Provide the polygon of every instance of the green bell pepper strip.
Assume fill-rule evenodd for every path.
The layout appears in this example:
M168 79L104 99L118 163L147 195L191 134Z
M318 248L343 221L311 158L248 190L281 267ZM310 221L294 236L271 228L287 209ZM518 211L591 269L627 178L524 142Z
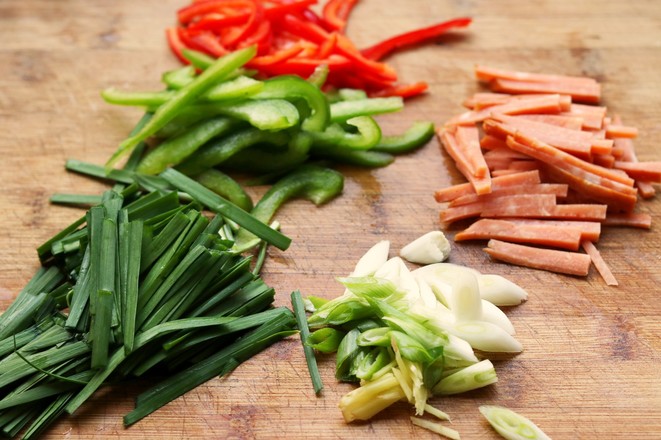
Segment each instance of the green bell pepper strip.
M381 140L381 130L379 126L373 118L369 116L360 116L347 120L346 124L357 128L358 133L353 133L345 131L339 124L330 125L324 132L310 132L313 142L313 150L321 151L325 151L329 149L340 147L347 149L368 150L375 146Z
M311 111L311 115L303 121L302 126L303 130L319 132L324 130L327 126L329 122L330 113L328 101L325 96L318 87L297 76L289 75L285 75L265 80L263 90L252 97L258 99L270 98L271 99L276 98L290 100L305 100Z
M264 88L264 82L256 80L248 76L240 75L235 78L228 80L217 85L208 91L203 97L205 100L212 101L219 101L233 99L239 99L248 97L258 93Z
M143 158L139 164L136 171L143 174L154 175L164 171L166 168L177 165L192 155L202 146L213 138L226 134L237 125L230 118L221 117L217 117L197 124L181 135L164 141L155 148L149 151Z
M224 81L208 90L208 91L199 97L200 100L212 102L235 99L245 98L259 92L263 87L263 82L254 79L246 76L239 76L228 81ZM176 90L170 90L154 92L125 92L113 88L109 88L104 90L101 94L104 100L108 103L117 105L134 106L142 106L150 108L155 108L164 104L175 96Z
M272 133L260 130L250 127L243 130L235 132L228 136L213 141L202 147L194 154L175 168L186 175L196 175L208 169L216 166L222 163L240 151L257 144L264 143L276 145L284 145L289 139L289 135L284 131Z
M286 176L272 186L257 203L250 214L264 223L269 223L282 204L291 199L298 197L306 199L318 206L327 202L341 193L343 189L344 181L342 174L330 169L310 165L302 167ZM258 244L260 239L242 227L237 234L233 250L238 252L242 252L252 248Z
M377 168L384 167L392 163L395 159L393 155L386 153L369 150L369 151L340 148L334 149L326 149L314 152L315 156L320 158L327 159L340 163L370 168Z
M177 90L181 88L194 80L196 73L195 66L189 65L184 67L166 72L162 75L161 80L169 89Z
M182 108L193 102L215 84L222 80L229 74L239 67L243 65L256 55L256 46L251 46L241 50L233 52L219 59L191 82L176 92L174 96L156 110L153 116L138 133L124 140L116 151L106 163L106 169L112 168L121 157L130 152L142 141L154 134L176 116Z
M212 66L216 60L212 57L202 52L194 50L188 49L183 49L182 54L193 66L201 70L205 70Z
M219 104L215 109L218 113L248 122L253 126L261 130L280 130L294 126L299 122L299 113L295 106L286 100L282 99L263 99L259 100L249 100L224 104Z
M195 180L204 186L248 212L252 211L253 205L252 200L239 183L227 175L215 169L210 169L196 176Z
M331 119L334 122L341 122L359 116L368 116L399 111L405 106L401 97L389 97L387 98L377 98L359 99L337 102L330 105Z
M364 90L358 89L342 88L337 90L337 94L341 101L353 101L358 100L369 99L367 94Z
M329 68L327 64L319 64L313 72L307 79L308 82L320 89L323 87L327 79L329 72Z
M400 135L388 136L382 136L380 142L370 151L394 154L401 154L409 152L422 146L428 142L434 135L434 124L430 122L422 121L414 123L406 132Z
M308 158L312 141L310 137L307 133L299 131L295 133L287 144L287 148L283 151L256 147L247 149L239 152L227 160L224 164L227 168L254 173L280 173L288 171L305 162Z

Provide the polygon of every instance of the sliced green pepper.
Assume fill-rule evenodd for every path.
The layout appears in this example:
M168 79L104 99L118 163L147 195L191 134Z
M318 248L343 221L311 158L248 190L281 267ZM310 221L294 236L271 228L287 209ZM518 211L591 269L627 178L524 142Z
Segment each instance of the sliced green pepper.
M161 79L164 84L170 89L178 90L194 80L196 73L195 67L191 65L174 70L168 71L163 74Z
M205 70L212 66L216 60L212 57L202 52L194 50L188 49L183 49L182 54L193 66L201 70Z
M289 139L289 135L283 131L274 133L262 131L252 127L235 132L228 136L212 141L198 150L195 155L191 156L175 168L188 176L196 175L208 169L216 166L222 163L240 151L254 145L262 143L266 143L274 145L284 145Z
M309 165L302 167L286 176L271 187L255 206L251 213L256 218L264 223L268 224L283 203L295 197L301 197L311 201L316 205L320 205L329 201L342 192L344 181L342 174L330 169ZM258 244L260 239L244 229L240 229L237 235L233 249L238 252L242 252L252 248Z
M384 167L390 164L395 160L394 156L388 153L373 151L357 150L342 148L337 148L333 149L326 149L318 151L315 151L315 156L325 159L329 159L339 163L371 168L375 168Z
M334 122L339 122L359 116L368 116L399 111L404 106L402 97L389 97L387 98L377 98L359 99L336 102L330 105L331 119Z
M359 133L353 133L345 131L339 124L330 125L324 132L310 132L314 142L313 149L324 151L336 147L343 147L348 149L367 150L375 146L381 140L381 129L374 119L368 116L360 116L346 120L346 124L357 128Z
M308 82L320 89L323 87L327 79L329 72L329 68L327 64L319 64L313 72L307 79Z
M289 170L303 163L309 157L309 153L312 141L309 135L304 132L296 132L287 144L287 149L282 151L278 150L255 147L250 148L239 152L227 160L223 165L229 168L252 173L278 173Z
M229 74L253 58L256 53L256 47L252 46L241 50L233 52L219 59L191 82L176 92L172 98L158 108L151 119L139 132L123 141L117 150L106 163L106 167L110 168L125 154L130 152L142 141L154 134L176 116L182 108L191 103L215 84L222 80Z
M196 180L203 185L217 194L233 203L247 212L251 211L253 207L253 203L250 197L241 186L241 185L229 176L215 169L210 169L196 176Z
M381 141L371 150L373 151L394 154L400 154L408 152L420 147L427 143L434 134L434 123L422 121L416 122L404 133L400 135L390 136L382 136Z
M223 117L219 117L201 122L189 128L186 132L179 136L166 140L150 151L141 161L136 172L151 175L157 174L169 167L177 165L193 154L203 145L213 138L227 133L237 125L230 119Z
M246 76L238 76L236 78L222 82L215 86L199 97L200 100L211 102L245 98L257 93L263 89L264 83ZM176 91L170 90L155 92L125 92L113 88L109 88L102 91L102 96L106 102L117 105L136 106L142 106L155 109L164 104L175 96Z
M304 130L311 131L323 131L328 124L330 112L328 102L326 98L319 88L297 76L289 75L283 75L265 81L263 90L252 97L259 99L270 98L277 98L289 100L305 100L311 110L311 115L304 120L302 126Z

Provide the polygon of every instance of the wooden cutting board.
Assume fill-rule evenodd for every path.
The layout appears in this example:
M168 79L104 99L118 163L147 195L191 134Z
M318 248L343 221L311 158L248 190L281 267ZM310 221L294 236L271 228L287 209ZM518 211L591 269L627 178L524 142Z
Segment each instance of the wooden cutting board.
M185 1L0 0L0 213L0 297L5 308L38 267L34 248L80 215L78 210L48 205L48 197L55 192L99 193L105 186L65 172L63 166L68 157L102 164L138 119L140 110L111 107L100 100L99 91L110 86L131 90L158 90L161 72L178 65L165 46L164 28L175 23L175 12ZM652 230L607 229L598 245L621 285L608 288L593 269L587 278L575 278L493 263L481 250L483 244L453 244L452 262L507 276L530 292L529 302L507 310L525 350L522 354L495 360L500 382L486 389L460 396L431 400L453 417L453 426L466 439L498 439L476 410L482 403L505 405L531 418L555 439L661 438L661 248L661 199L641 202L639 209L656 217ZM458 16L472 16L475 20L469 31L442 39L440 43L397 54L388 60L404 82L425 80L431 85L428 95L409 101L403 113L379 119L387 133L400 132L417 119L440 123L461 110L462 99L480 89L471 72L475 62L521 70L591 75L603 83L604 103L641 131L636 143L641 160L658 160L661 135L661 8L657 0L607 1L536 1L362 0L352 15L348 32L361 47L399 32ZM298 338L287 339L251 360L224 379L214 379L125 430L120 417L131 409L136 389L109 388L101 392L76 415L62 419L47 432L46 438L379 438L434 438L429 432L410 426L410 405L398 404L368 423L345 425L337 406L339 398L354 387L334 381L332 358L319 358L325 387L322 397L313 394ZM284 232L295 240L287 252L270 250L265 279L278 290L277 305L287 305L291 290L331 298L343 291L334 278L348 274L359 256L378 240L390 239L394 252L421 234L438 228L439 208L432 196L434 190L462 181L435 139L424 148L379 171L345 168L346 184L342 197L318 209L305 202L292 202L278 215Z

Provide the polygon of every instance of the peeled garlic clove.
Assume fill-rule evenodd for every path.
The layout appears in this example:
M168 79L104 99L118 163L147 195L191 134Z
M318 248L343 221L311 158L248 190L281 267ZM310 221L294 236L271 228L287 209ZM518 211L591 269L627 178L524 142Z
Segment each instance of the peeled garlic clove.
M439 263L447 259L450 253L451 247L449 242L442 231L432 231L420 237L402 248L400 252L401 257L412 263L425 264Z

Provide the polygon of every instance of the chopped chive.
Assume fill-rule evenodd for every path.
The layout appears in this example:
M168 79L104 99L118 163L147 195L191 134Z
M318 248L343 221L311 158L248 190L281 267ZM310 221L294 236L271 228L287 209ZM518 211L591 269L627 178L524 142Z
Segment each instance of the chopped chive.
M313 348L309 346L306 342L310 335L305 312L305 308L300 291L295 291L291 293L291 300L292 306L298 327L308 369L312 382L314 391L316 395L320 394L323 388L322 380L318 368L316 359Z
M50 202L57 204L71 205L92 206L101 203L101 197L97 195L73 194L69 194L57 193L50 196Z
M140 247L144 227L141 221L128 222L127 244L128 252L126 256L128 268L125 294L122 304L123 309L122 322L122 327L124 338L124 347L126 352L129 353L133 350L136 327L136 320L139 286L139 279L141 263L141 252Z
M220 374L225 374L230 363L233 369L240 362L246 360L278 340L292 333L291 329L295 322L291 312L283 308L281 314L270 321L262 325L203 361L170 377L142 395L138 396L136 408L124 417L124 425L129 426L155 411L159 408L190 390Z
M291 242L289 238L258 220L240 208L219 196L198 183L175 170L171 169L167 169L160 175L173 186L180 190L184 191L196 200L213 211L235 222L242 227L259 237L282 250L287 249Z

